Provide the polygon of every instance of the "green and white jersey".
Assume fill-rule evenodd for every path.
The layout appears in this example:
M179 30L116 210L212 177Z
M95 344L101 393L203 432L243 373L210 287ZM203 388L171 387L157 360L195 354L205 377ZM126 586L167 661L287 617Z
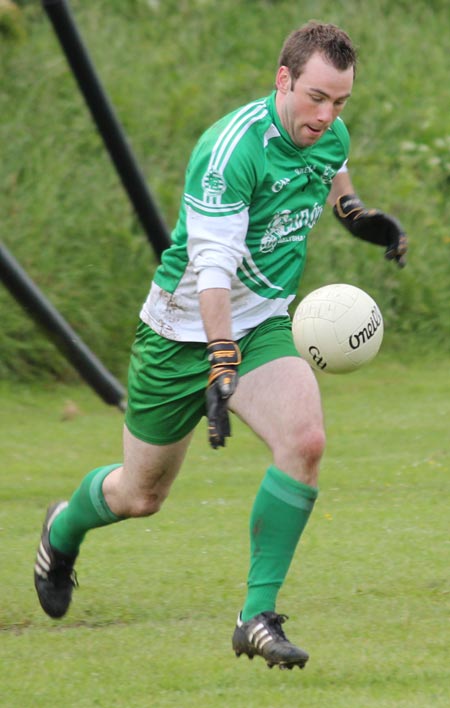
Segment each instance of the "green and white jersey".
M244 106L221 119L203 134L193 152L187 169L185 186L178 221L172 235L172 246L163 253L161 264L156 271L150 292L141 310L141 319L165 338L181 341L206 341L199 308L198 292L211 287L230 288L234 339L239 339L267 318L287 314L288 306L295 297L304 266L308 233L321 216L335 174L346 162L349 150L349 135L344 123L339 117L315 145L305 148L296 146L282 126L276 110L275 93Z

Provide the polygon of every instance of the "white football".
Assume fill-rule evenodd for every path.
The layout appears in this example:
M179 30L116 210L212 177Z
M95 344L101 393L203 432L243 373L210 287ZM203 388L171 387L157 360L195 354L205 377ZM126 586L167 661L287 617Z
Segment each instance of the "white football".
M370 362L377 354L381 345L384 331L382 314L375 301L365 291L348 284L332 284L317 289L308 294L298 305L293 316L292 327L294 342L299 353L314 369L329 373L346 373L351 372Z

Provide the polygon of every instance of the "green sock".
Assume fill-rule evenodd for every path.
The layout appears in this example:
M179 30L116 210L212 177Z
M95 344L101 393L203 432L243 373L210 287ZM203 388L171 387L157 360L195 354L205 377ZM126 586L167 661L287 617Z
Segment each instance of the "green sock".
M301 535L306 525L318 494L317 488L306 485L290 477L276 467L272 465L267 471L256 497L250 520L250 567L248 579L248 592L242 613L242 621L247 621L257 614L264 611L274 611L278 592L285 579Z
M113 464L108 466L96 468L85 477L77 490L73 494L67 507L55 518L50 531L50 543L56 550L71 556L77 555L81 544L87 531L91 529L107 525L122 520L111 511L107 505L102 491L102 483L106 476L120 465Z

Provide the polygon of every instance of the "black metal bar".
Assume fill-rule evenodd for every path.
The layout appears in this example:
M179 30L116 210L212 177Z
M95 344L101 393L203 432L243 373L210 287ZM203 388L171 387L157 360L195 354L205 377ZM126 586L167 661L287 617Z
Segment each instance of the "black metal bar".
M11 293L33 319L44 328L49 336L61 352L72 364L82 377L97 393L106 403L118 406L123 412L126 407L125 399L126 393L124 388L89 349L50 302L46 298L4 245L0 243L0 277Z
M148 188L112 106L100 82L72 15L66 0L42 0L42 4L50 19L71 68L119 175L157 257L160 259L162 253L170 244L169 233Z

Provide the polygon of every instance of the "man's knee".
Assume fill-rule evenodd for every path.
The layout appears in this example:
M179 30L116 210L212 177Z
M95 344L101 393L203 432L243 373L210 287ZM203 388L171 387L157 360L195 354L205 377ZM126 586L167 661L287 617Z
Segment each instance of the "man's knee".
M326 440L325 432L322 426L316 426L302 432L298 441L298 454L308 462L313 465L317 464L321 459L325 450Z
M286 453L295 458L303 460L312 464L319 462L324 452L326 443L325 432L321 424L309 423L291 425L290 429L285 430L285 435L278 439L278 447L284 449Z
M151 516L159 511L169 492L169 488L159 484L132 484L129 473L122 467L112 472L105 480L103 484L103 491L106 502L110 509L119 516L126 518Z
M274 450L274 459L281 469L303 482L314 486L317 482L320 462L325 449L326 442L324 428L319 424L310 424L306 426L294 426L287 435L279 439L278 443Z
M127 500L128 511L127 516L135 518L142 517L147 517L155 514L159 512L166 497L155 493L142 493L133 498Z

